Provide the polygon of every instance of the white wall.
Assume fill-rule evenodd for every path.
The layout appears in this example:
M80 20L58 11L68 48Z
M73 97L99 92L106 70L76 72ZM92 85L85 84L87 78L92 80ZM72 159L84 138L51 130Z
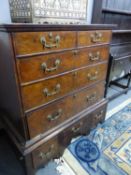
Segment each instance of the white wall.
M92 13L94 0L88 0L87 13L87 23L90 24L91 24L92 17Z
M11 21L10 15L9 4L8 0L0 0L0 23L10 23Z

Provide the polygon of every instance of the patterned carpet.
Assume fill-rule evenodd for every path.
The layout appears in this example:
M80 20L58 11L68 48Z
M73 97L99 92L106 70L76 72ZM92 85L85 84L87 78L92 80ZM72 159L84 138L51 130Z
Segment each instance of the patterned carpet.
M71 143L68 148L65 152L64 156L64 161L66 162L73 172L72 174L83 175L131 175L131 103L127 105L118 112L114 114L107 120L102 124L98 125L97 128L91 131L90 135L82 137L79 138Z

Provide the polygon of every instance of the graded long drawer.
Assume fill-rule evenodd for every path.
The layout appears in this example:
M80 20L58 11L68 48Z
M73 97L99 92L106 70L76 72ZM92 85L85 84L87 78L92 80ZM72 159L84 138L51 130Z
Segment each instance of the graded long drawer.
M57 32L22 32L14 33L13 36L14 43L16 55L20 55L33 54L45 52L50 52L58 50L73 48L76 46L76 32L72 32L68 31L64 32L65 31L61 31Z
M108 46L106 45L101 47L99 46L90 48L78 49L61 53L54 54L50 54L39 56L35 56L30 58L18 59L17 58L17 63L19 75L21 83L25 83L28 82L33 81L47 77L52 77L50 76L56 75L73 70L73 69L78 68L97 63L102 61L106 61L108 60L109 50Z
M44 81L38 82L40 83L35 83L21 88L22 95L24 108L26 110L42 105L57 99L71 92L75 89L78 89L82 87L90 85L98 81L103 80L105 79L107 68L107 63L103 63L105 64L99 64L81 69L65 75L60 76L56 78L48 79Z
M103 99L104 95L104 83L102 82L90 88L87 88L74 94L67 97L62 100L60 100L45 107L35 111L28 114L27 115L27 119L30 137L32 138L47 131L48 131L54 127L58 126L58 125L77 114L78 113L90 106L96 103L102 99Z

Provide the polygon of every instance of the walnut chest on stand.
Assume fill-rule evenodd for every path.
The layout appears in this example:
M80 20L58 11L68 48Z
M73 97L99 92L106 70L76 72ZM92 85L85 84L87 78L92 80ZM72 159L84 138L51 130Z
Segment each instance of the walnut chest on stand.
M24 160L27 175L33 175L36 169L44 165L52 159L61 156L64 150L69 144L71 139L79 135L85 135L100 122L104 121L107 101L104 99L105 81L107 71L109 52L109 45L112 33L110 25L45 25L23 24L0 25L0 98L1 96L0 105L1 117L4 123L5 128L15 146L17 147Z

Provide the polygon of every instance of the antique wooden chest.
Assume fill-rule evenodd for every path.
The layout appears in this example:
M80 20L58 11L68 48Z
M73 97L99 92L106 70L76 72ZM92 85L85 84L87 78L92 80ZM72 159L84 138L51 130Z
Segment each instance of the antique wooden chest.
M8 25L0 25L0 98L1 96L0 105L1 117L5 125L6 130L19 151L24 160L27 175L34 174L36 169L42 165L46 164L50 160L60 156L68 145L73 137L84 134L88 134L90 130L95 127L98 123L104 120L107 102L104 98L105 84L105 80L107 71L109 52L109 45L112 33L111 26L107 25L52 25L16 24Z

